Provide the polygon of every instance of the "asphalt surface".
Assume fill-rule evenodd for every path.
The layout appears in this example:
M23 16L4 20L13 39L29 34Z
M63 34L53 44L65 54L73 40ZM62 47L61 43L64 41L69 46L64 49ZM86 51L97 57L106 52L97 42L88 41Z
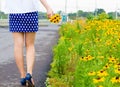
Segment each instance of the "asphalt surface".
M40 27L38 32L37 32L35 44L36 52L36 58L35 65L33 73L33 77L35 81L35 87L45 87L45 82L47 74L50 68L50 64L52 61L52 56L53 58L52 52L52 48L57 44L58 36L58 32L59 26L55 25L50 25L46 27ZM13 47L13 40L12 35L9 31L8 28L0 28L0 87L22 87L19 82L20 78L20 76L14 60ZM24 52L24 58L25 56L25 50ZM25 66L26 68L26 63Z

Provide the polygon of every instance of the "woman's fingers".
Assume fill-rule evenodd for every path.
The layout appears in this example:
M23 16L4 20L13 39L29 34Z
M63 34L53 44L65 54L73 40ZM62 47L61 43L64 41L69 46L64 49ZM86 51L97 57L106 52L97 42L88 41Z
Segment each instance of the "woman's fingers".
M49 19L53 14L53 13L52 9L48 9L47 11L47 15Z
M47 14L47 16L49 19L52 15L51 14Z

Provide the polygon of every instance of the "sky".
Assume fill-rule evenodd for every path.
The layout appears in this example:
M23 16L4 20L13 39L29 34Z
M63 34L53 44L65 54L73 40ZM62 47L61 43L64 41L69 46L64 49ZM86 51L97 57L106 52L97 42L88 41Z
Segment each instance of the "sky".
M55 12L60 11L58 10L65 11L65 2L67 1L67 13L72 12L76 12L77 10L78 8L78 10L89 11L94 11L96 6L98 8L102 8L107 12L114 11L119 8L118 12L119 11L120 13L120 0L50 0L46 0L53 10ZM44 7L43 8L42 4L39 4L40 11L46 12L44 11L46 11ZM0 0L1 1L3 0Z
M83 10L86 11L94 11L96 6L98 9L99 8L103 8L106 12L114 11L119 8L120 10L120 0L67 0L67 8L67 12L73 12L77 11L77 9ZM66 0L47 0L50 5L53 9L55 11L56 11L60 10L65 11L65 2ZM95 4L96 1L96 5Z

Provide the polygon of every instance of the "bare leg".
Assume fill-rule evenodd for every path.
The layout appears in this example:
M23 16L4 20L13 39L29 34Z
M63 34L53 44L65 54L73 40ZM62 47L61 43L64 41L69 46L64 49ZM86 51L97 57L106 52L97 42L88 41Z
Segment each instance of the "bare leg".
M27 73L30 73L32 76L33 66L34 68L35 56L35 46L34 48L35 37L36 33L35 32L31 32L29 33L25 33L26 49L26 51L27 55L26 53L27 67ZM34 83L34 82L33 81L33 83Z
M15 33L17 32L13 33L14 43L14 54L17 66L20 72L21 76L21 78L24 78L26 73L25 74L24 63L23 53L24 39L24 33Z

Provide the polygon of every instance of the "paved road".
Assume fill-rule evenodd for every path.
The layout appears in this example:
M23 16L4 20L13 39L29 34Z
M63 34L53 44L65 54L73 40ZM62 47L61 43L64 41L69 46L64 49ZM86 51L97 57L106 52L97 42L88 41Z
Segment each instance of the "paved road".
M35 78L35 83L36 87L45 87L45 82L44 84L47 74L47 73L50 68L50 64L52 60L52 50L53 46L57 43L58 35L58 29L59 27L54 25L50 25L47 27L40 27L39 31L37 33L35 45L36 51L36 58L34 70L33 75L34 80ZM20 87L19 78L19 71L18 73L17 68L14 60L13 51L13 42L12 35L8 30L8 28L0 28L0 87Z

